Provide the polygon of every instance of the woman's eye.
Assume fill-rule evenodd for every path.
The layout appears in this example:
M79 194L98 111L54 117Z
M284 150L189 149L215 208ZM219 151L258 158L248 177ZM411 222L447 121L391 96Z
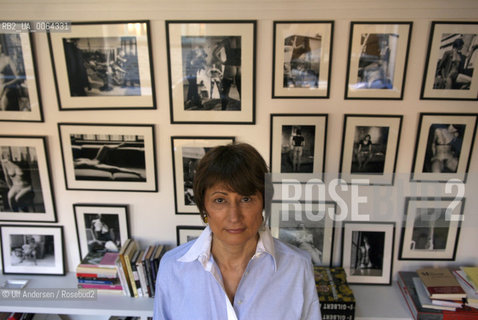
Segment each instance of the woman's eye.
M214 199L214 202L217 203L224 203L225 201L225 199L221 198L218 198Z
M252 198L250 197L243 197L242 200L244 202L248 202L252 201Z

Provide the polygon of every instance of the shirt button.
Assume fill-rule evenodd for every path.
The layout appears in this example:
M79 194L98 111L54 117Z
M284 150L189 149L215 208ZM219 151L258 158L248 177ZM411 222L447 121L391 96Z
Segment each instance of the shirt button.
M239 305L242 304L243 301L242 300L238 300L237 304Z

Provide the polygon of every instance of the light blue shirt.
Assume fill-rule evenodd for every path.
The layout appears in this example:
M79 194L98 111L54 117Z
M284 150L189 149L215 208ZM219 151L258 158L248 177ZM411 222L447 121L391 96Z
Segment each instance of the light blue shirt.
M310 257L303 250L287 245L272 237L269 230L265 228L259 232L260 236L254 256L250 260L236 291L233 304L231 304L225 293L221 273L211 253L212 232L207 226L199 238L178 247L166 253L161 260L156 285L153 320L228 320L232 319L245 320L277 320L281 319L290 320L321 320L320 308L314 280L313 269Z

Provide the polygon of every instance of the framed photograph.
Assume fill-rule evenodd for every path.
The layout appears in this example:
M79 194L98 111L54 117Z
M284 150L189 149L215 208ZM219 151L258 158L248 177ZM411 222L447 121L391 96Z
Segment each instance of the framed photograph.
M128 205L90 204L73 204L79 249L80 256L80 260L84 258L88 253L107 252L119 252L120 248L129 237L128 210Z
M56 217L53 188L52 188L47 149L46 148L46 137L24 136L0 136L0 151L1 155L0 170L0 221L57 222Z
M334 231L334 224L336 209L336 202L310 202L303 201L299 202L273 201L271 205L271 215L270 219L271 228L271 232L273 236L283 241L306 251L310 254L313 264L317 266L331 266L333 253Z
M399 115L368 115L346 114L344 117L344 126L340 172L340 177L349 183L361 183L352 181L363 179L368 180L368 184L375 185L393 185L401 129L401 125L403 116Z
M474 71L475 67L478 62L478 22L457 22L433 21L431 27L427 55L421 93L421 99L442 100L478 100L478 73Z
M458 200L454 198L413 198L406 198L404 218L402 228L399 255L399 260L455 260L456 252L460 230L461 221L463 217L463 210L465 199Z
M176 226L177 244L177 246L179 246L193 240L197 239L205 228L205 226L186 226L180 225L182 226Z
M436 182L445 182L451 179L458 179L462 181L466 181L469 166L475 138L478 114L466 114L450 113L446 114L432 113L421 113L420 116L411 177L411 181Z
M154 125L142 124L98 124L58 123L66 185L67 190L94 190L117 191L134 191L157 192L157 179Z
M41 103L35 60L33 53L33 38L31 33L0 33L0 121L20 121L43 122Z
M42 275L65 275L63 239L63 226L13 225L1 225L0 230L2 257L2 270L3 274L19 274Z
M345 99L388 99L401 100L403 97L404 86L406 75L409 47L413 22L351 22L350 31L349 50L346 80Z
M255 124L255 56L256 34L256 20L236 20L234 21L166 21L170 94L171 123L200 123Z
M156 103L154 87L153 66L151 54L151 45L149 21L110 21L106 22L73 22L69 33L48 33L52 63L54 71L58 102L60 110L122 109L156 109Z
M194 200L193 187L193 179L198 162L205 154L210 149L217 146L230 144L236 141L234 137L177 137L171 137L171 142L173 161L173 170L175 197L175 208L177 214L199 214L199 211Z
M329 85L330 81L330 71L332 56L332 46L334 21L274 21L273 56L273 87L272 98L328 98L330 89Z
M394 245L395 223L390 222L354 222L346 221L343 223L342 242L342 251L341 264L347 275L347 282L353 284L361 284L390 285L392 277L393 251Z
M270 163L273 182L279 182L285 179L296 179L304 183L312 178L323 179L323 174L325 166L325 149L327 130L327 114L271 114L271 131L270 135L271 143L271 158Z

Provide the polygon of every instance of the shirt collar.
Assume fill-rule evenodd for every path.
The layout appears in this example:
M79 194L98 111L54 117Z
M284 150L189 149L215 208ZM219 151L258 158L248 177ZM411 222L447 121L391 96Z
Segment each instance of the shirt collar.
M207 226L185 254L178 259L179 262L191 262L197 260L201 263L206 271L210 271L212 266L211 252L212 234L210 227ZM274 271L277 270L276 256L275 255L274 241L269 229L265 226L262 226L259 231L259 239L253 259L254 258L258 257L265 253L270 255L272 257L274 266Z

